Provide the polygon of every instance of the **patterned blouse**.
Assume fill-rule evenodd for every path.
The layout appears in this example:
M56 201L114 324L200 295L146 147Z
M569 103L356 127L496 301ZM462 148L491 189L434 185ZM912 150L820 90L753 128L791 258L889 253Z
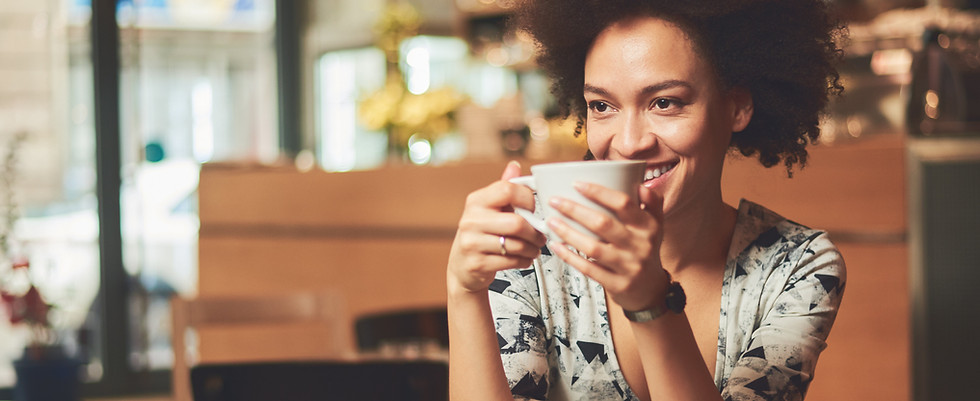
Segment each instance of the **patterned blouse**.
M816 362L835 319L845 285L846 269L841 256L825 232L810 229L788 220L756 204L742 200L724 272L720 312L717 363L714 370L715 383L724 400L802 400L813 377ZM581 400L636 400L620 369L613 347L603 287L545 250L529 269L500 271L489 290L503 366L516 399Z

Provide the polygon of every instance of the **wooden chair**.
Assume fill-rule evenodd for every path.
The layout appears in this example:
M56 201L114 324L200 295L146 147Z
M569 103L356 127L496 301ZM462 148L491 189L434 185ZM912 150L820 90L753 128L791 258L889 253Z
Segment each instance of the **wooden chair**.
M422 360L368 360L364 361L334 361L214 364L197 365L190 371L195 401L255 401L278 400L301 401L344 401L348 400L369 401L448 401L448 366L445 362Z
M349 322L345 317L346 306L339 295L330 292L283 294L279 295L228 296L186 299L175 296L172 300L172 341L174 353L173 380L173 400L180 401L191 401L190 368L199 363L229 363L318 360L343 357L351 352Z
M448 332L448 320L446 306L438 307L405 309L374 313L358 316L355 322L355 328L358 350L365 353L382 352L386 346L413 345L429 345L448 350L449 343Z

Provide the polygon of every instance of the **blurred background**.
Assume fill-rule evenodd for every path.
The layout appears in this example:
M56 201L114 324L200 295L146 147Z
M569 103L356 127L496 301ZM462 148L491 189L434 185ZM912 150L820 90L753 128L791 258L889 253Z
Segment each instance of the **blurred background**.
M9 246L5 259L29 259L31 277L53 310L50 317L68 349L84 359L85 394L91 398L170 394L173 347L171 299L258 292L283 293L344 287L342 268L364 272L363 288L388 289L391 305L347 296L346 314L356 315L397 306L439 305L444 296L442 268L463 193L493 179L509 158L536 162L579 159L586 150L572 123L558 119L546 78L533 62L533 43L504 25L515 0L0 0L0 148L6 156L1 177L9 212L2 229ZM847 94L833 104L811 164L814 171L866 177L852 186L892 198L845 198L840 208L899 211L862 227L820 219L845 212L811 211L810 225L827 226L842 242L868 244L892 259L867 256L868 263L898 260L892 270L868 272L868 289L879 274L898 274L891 293L855 295L857 283L845 298L867 299L870 308L884 298L898 315L890 333L860 331L870 342L882 334L900 347L878 357L899 361L894 374L872 388L899 388L885 399L946 399L929 392L940 374L915 373L913 359L927 366L929 350L915 343L958 329L976 329L976 306L970 306L958 317L937 313L965 307L952 297L931 305L929 294L956 294L954 283L977 285L973 253L958 253L950 271L930 280L928 255L975 232L967 225L976 220L977 140L980 136L980 19L976 0L837 0L829 1L849 27L842 72ZM9 399L16 377L11 363L20 357L31 333L0 318L0 399ZM401 249L407 236L426 242L424 258L396 267L386 260L336 259L336 255L360 249L382 253ZM739 179L784 183L785 171L764 173L749 167L734 167L726 198L771 193L760 185L738 194ZM424 283L408 291L396 283L377 285L388 269L407 271L425 263ZM949 212L949 222L930 226L929 210ZM820 189L841 194L844 183L820 181ZM823 153L844 160L838 167L820 163ZM961 198L942 194L951 187L964 190ZM874 182L897 183L879 192ZM944 199L957 199L955 208L942 206ZM967 224L960 232L941 224ZM967 360L978 352L964 346ZM939 240L930 229L954 239ZM954 320L968 326L941 326ZM863 171L847 171L851 161ZM893 169L876 178L877 169ZM855 326L868 323L855 316Z

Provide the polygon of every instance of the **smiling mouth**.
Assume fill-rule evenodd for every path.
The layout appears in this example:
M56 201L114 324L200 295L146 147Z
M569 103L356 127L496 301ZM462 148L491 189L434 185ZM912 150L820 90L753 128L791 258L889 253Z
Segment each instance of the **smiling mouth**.
M673 169L677 164L677 162L673 162L666 165L662 165L658 167L648 167L645 171L644 178L644 182L648 183L664 175Z

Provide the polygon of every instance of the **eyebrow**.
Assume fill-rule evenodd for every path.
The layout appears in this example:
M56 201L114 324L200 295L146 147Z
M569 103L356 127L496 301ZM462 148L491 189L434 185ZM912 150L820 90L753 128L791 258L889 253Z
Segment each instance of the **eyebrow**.
M691 89L693 88L691 84L685 81L679 80L666 80L643 88L640 93L646 95L673 88L680 87ZM612 96L610 92L603 88L585 83L584 86L584 92L590 92L603 97L610 97Z

